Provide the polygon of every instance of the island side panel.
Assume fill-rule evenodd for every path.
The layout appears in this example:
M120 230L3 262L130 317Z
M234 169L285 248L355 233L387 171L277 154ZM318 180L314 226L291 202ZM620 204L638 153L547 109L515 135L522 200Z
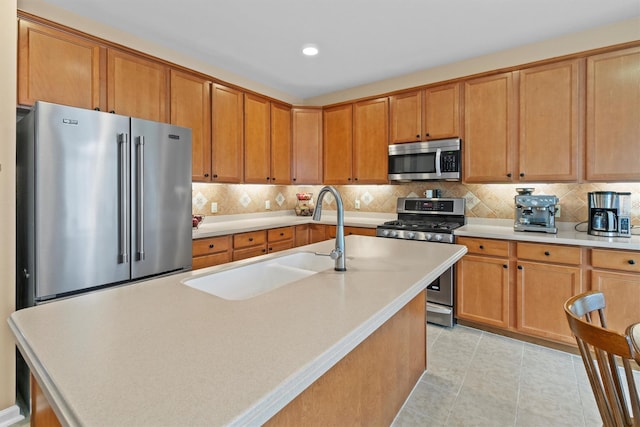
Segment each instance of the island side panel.
M267 426L273 426L382 425L389 426L426 368L426 329L425 292L421 292L389 320L266 423Z
M50 404L34 377L30 374L31 390L32 395L31 398L31 412L30 425L33 427L60 427L61 425Z

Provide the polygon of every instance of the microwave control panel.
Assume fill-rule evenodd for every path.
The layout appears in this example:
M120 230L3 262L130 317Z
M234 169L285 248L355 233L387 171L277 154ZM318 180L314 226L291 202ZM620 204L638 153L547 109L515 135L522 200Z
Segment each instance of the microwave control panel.
M448 151L450 152L445 152L441 154L441 172L459 172L459 159L460 151Z

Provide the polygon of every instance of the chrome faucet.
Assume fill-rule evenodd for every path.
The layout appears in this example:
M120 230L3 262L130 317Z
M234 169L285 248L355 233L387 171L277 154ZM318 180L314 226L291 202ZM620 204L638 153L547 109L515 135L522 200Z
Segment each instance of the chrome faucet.
M321 217L322 203L325 194L329 192L334 196L337 206L337 216L336 239L335 248L328 254L324 254L316 253L316 255L327 255L335 260L335 271L346 271L345 239L344 238L344 211L342 199L338 191L332 186L324 186L319 192L313 216L313 221L319 221Z

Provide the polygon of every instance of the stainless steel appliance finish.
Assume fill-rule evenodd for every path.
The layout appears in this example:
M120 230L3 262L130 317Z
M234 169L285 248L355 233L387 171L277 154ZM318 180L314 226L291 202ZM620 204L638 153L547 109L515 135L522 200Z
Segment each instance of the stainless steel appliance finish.
M397 205L398 220L389 221L377 227L376 235L380 237L416 240L428 242L449 243L455 243L454 230L464 225L465 200L460 198L398 198ZM455 268L451 267L437 279L427 287L427 321L445 326L454 326L454 286Z
M461 180L461 138L456 138L401 144L390 144L388 148L388 177L390 181L417 181L436 180L457 181Z
M33 111L18 123L17 141L18 181L17 217L18 247L17 260L18 308L110 285L123 283L155 275L191 269L191 133L189 129L101 112L37 102Z
M589 208L588 227L588 233L592 235L607 237L631 237L631 231L630 215L631 205L631 193L625 192L600 191L602 192L588 192L588 204Z
M551 233L557 233L557 228L555 225L556 206L560 200L555 196L551 195L540 195L522 194L515 196L515 218L514 231L529 231Z

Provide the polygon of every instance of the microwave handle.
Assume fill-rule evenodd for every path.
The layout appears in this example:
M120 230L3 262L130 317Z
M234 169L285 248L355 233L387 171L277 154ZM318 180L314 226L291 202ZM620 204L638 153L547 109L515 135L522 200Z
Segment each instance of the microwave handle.
M441 149L439 148L438 147L436 151L435 162L436 174L437 176L441 176Z

